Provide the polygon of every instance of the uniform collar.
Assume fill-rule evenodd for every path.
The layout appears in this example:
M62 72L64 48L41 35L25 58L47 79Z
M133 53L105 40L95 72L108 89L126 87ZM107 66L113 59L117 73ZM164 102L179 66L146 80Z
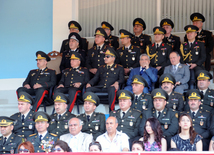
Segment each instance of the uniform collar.
M40 134L38 133L39 138L40 136L41 135L42 135L42 139L44 139L46 135L48 132L49 131L44 132L46 133Z
M10 135L6 136L7 140L8 140L8 138L12 135L12 131ZM3 136L3 138L4 140L5 136Z

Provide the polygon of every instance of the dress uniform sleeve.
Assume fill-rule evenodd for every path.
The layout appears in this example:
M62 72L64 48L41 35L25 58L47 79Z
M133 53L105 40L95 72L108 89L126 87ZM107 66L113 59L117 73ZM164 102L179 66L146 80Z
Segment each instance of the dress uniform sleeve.
M15 150L14 149L14 153L18 153L18 147L22 142L22 138L17 136L16 140L15 138L15 143L17 143L17 146Z
M207 37L207 41L206 46L207 52L209 52L210 53L213 49L213 41L212 32L209 32L208 30Z
M172 50L171 46L168 45L167 51L166 54L167 55L166 60L161 66L163 67L167 66L171 64L169 58L169 54L170 54Z
M154 83L156 82L158 78L157 73L158 75L158 70L155 68L153 68L149 67L146 71L146 73L151 80L153 84Z
M187 35L185 34L184 38L184 42L188 42Z
M180 38L181 37L176 37L174 46L173 50L175 51L179 51L180 45L181 45Z
M65 50L65 44L67 40L63 40L60 50L60 53L63 53Z
M211 118L210 131L211 135L214 136L214 116L213 114Z
M197 62L195 63L199 66L200 66L205 62L206 58L206 52L205 48L204 43L201 42L201 45L199 54L199 58Z
M58 84L58 85L63 84L64 86L65 82L65 74L63 73L62 72L62 76Z
M97 139L97 137L104 133L105 133L106 130L105 125L105 115L104 114L100 114L100 119L101 123L100 126L100 130L93 135L93 138L96 139Z
M177 119L176 114L178 116L177 112L171 111L170 110L171 114L170 113L171 117L170 115L171 119L171 123L167 130L166 129L163 133L164 136L171 136L175 135L178 131L178 117Z
M137 119L134 131L134 137L137 137L139 134L139 127L141 122L141 118L140 115Z
M115 51L119 46L119 38L117 37L115 37L114 46Z
M86 59L85 66L89 69L91 69L92 68L91 63L92 63L91 60L91 54L92 54L90 50L89 50L87 54Z
M98 69L95 75L88 83L92 86L94 85L99 81L100 77L100 72L101 68L98 68Z
M50 70L50 79L51 77L50 81L47 81L43 83L39 83L45 88L46 88L46 89L56 85L56 71L54 70Z
M136 54L135 65L134 63L132 67L134 68L139 67L139 63L140 53L140 48L137 48L136 50Z
M124 83L125 80L124 75L124 68L122 67L120 67L119 74L119 79L116 81L118 81L120 85Z
M30 84L31 76L31 71L29 72L27 77L23 83L23 86L27 84L31 85Z
M63 52L62 59L59 67L62 74L62 72L65 68L66 70L65 63L65 58L66 60L65 56L65 52Z
M207 130L200 135L204 138L210 138L210 134L211 120L211 116L209 112L208 118L206 120L206 128Z
M144 128L147 118L146 113L145 115L146 111L144 109L142 113L142 117L139 127L139 135L142 136L144 135Z
M82 40L80 48L81 49L85 50L86 54L88 50L88 45L87 40L88 39L82 38Z
M184 103L183 96L182 95L178 95L180 96L178 99L178 109L176 109L180 112L184 110Z
M83 84L81 85L84 85L88 83L90 79L89 72L87 68L84 73L85 74L85 78Z
M154 107L153 104L152 98L151 95L147 95L147 97L146 97L148 101L147 100L148 105L147 108L151 108L150 109Z

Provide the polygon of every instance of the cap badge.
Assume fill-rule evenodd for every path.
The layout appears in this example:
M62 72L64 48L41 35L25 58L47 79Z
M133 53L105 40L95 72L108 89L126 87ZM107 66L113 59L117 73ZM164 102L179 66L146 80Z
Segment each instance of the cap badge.
M158 92L157 91L156 96L161 96L161 94L162 93Z
M58 95L56 98L56 100L61 100L61 96Z
M0 122L2 123L6 123L8 122L4 119Z
M191 30L191 27L189 27L188 30Z
M197 93L193 92L191 93L191 97L197 97Z
M196 15L193 20L197 20L198 18Z
M204 73L200 73L199 76L200 77L204 77Z
M138 79L136 77L133 82L138 82Z
M19 99L25 99L25 96L23 95L21 95Z
M122 92L119 97L125 97L125 93L123 92Z
M93 97L90 95L88 95L86 99L91 99Z

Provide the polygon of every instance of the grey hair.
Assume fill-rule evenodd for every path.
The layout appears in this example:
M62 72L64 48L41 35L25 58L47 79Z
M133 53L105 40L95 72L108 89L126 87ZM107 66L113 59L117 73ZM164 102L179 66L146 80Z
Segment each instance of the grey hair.
M79 126L83 125L82 124L82 120L76 117L74 117L68 120L68 125L71 119L72 120L74 118L78 119L79 123Z
M169 54L174 53L178 56L180 56L180 55L177 51L173 51Z
M117 116L111 116L107 118L113 117L114 119L115 117L115 122L118 123L118 121L116 117Z
M147 56L150 61L150 57L146 54L144 53L140 55L140 60L142 56Z

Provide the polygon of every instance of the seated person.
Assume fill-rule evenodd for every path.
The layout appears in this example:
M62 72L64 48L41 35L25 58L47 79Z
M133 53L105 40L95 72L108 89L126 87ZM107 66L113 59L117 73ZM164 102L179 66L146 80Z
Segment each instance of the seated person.
M76 52L72 52L70 59L71 68L69 68L65 69L60 81L55 91L55 93L59 93L57 92L63 93L67 93L69 94L68 99L69 97L68 111L71 112L73 108L76 101L76 98L79 92L81 92L81 91L85 85L89 80L89 74L88 69L81 67L80 66L81 62L83 61L81 56L80 54Z
M51 150L51 152L57 153L58 152L72 152L71 148L69 147L67 143L61 140L57 140L53 146Z
M96 141L92 142L89 144L89 152L102 152L102 148L100 143Z
M170 61L172 65L170 65L166 67L165 66L164 73L169 73L175 78L176 84L175 82L175 87L174 91L179 93L183 94L184 90L189 88L188 83L190 78L190 74L189 67L187 65L183 64L180 63L180 54L179 56L178 52L174 51L172 52L171 52L169 56L170 60Z
M214 151L214 136L213 136L210 142L209 147L209 151Z
M163 135L163 130L162 132L161 126L158 120L158 119L154 118L148 118L144 127L144 136L138 140L143 141L144 147L145 147L145 151L166 151L167 149L167 144L166 140Z
M181 151L202 151L202 140L201 136L196 133L193 127L192 119L188 114L184 113L180 115L179 120L179 134L175 135L171 140L171 147L173 148L177 148Z
M18 94L21 92L26 92L31 95L35 95L35 102L33 105L32 110L36 112L41 104L43 100L41 99L43 99L46 92L48 90L52 87L56 85L56 74L55 70L48 69L47 66L47 62L50 61L50 57L48 55L41 51L37 51L39 52L36 52L37 59L36 60L38 69L32 70L29 73L26 79L23 83L23 87L19 87L17 90L18 99L20 95Z
M143 152L145 150L144 143L141 141L134 141L132 144L132 152Z
M116 93L120 86L120 85L124 83L124 71L122 66L115 64L115 60L118 56L116 52L113 48L108 47L105 53L105 65L100 66L97 71L94 77L87 83L86 88L86 92L108 92L108 96L109 108L111 110L113 110L115 106L115 99Z
M145 87L143 91L144 93L148 93L152 91L152 84L156 82L158 78L157 74L158 72L158 70L156 68L150 67L150 57L146 54L141 54L140 57L139 64L140 62L140 67L135 68L131 70L129 77L127 81L127 86L123 89L128 90L131 92L133 92L132 89L132 77L135 75L139 75L143 77L146 81L148 85L148 87Z
M18 146L18 152L19 154L34 153L34 147L32 143L28 141L26 141L22 143Z

